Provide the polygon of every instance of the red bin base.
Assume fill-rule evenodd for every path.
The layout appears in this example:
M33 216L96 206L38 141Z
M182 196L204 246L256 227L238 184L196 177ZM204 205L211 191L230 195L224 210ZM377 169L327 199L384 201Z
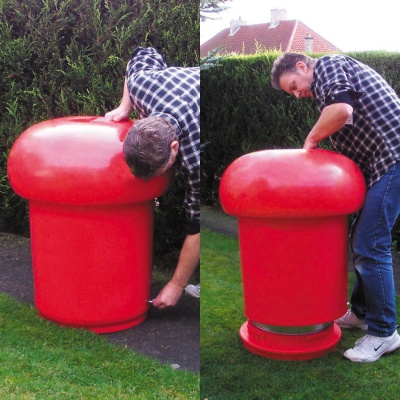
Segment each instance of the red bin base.
M79 206L63 205L30 201L31 237L35 303L40 316L63 326L87 329L97 333L110 333L130 328L141 323L146 319L149 307L146 301L150 298L151 275L153 202L148 202L131 205L107 206Z
M315 333L296 335L278 334L265 331L255 326L251 321L247 321L242 326L240 330L240 335L245 348L253 353L264 357L281 360L293 360L304 361L320 357L335 349L341 337L341 332L340 328L337 324L333 323L326 329Z
M76 323L67 323L62 319L60 319L51 315L47 315L39 310L38 309L38 313L40 317L45 319L56 323L61 326L69 327L73 327L77 328L86 329L93 332L97 334L101 334L114 333L123 330L129 329L138 325L145 321L147 319L148 313L146 312L141 315L126 321L117 321L113 323L111 322L107 324L100 324L97 326L93 324L85 324L80 321Z

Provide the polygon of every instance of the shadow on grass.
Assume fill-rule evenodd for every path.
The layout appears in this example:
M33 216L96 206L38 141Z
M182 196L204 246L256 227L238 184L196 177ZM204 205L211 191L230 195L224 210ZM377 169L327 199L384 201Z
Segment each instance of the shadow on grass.
M400 351L373 363L353 363L343 358L343 352L354 345L355 341L363 335L360 331L344 331L336 350L323 357L308 361L277 361L252 354L243 347L239 334L240 327L246 320L243 310L243 300L238 241L228 236L202 229L201 238L201 278L202 286L201 309L201 399L220 400L244 399L248 400L325 399L395 399L400 398L399 380L400 376ZM349 289L355 277L351 272Z

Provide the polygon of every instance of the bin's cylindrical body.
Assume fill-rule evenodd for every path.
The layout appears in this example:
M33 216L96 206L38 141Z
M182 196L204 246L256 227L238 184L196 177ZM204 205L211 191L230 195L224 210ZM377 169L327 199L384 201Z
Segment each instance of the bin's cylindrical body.
M9 156L8 169L10 183L16 193L28 200L30 221L35 300L35 304L41 316L62 325L85 328L100 333L117 331L137 325L146 318L150 293L153 227L153 199L166 191L172 179L171 172L146 182L133 177L123 158L122 143L133 122L107 123L95 117L70 117L43 122L28 129L16 141Z
M336 347L341 335L340 329L333 321L343 315L347 308L348 230L347 223L348 215L358 210L362 205L365 194L365 184L361 171L350 159L333 152L321 150L268 150L248 154L238 159L228 167L223 176L220 189L221 204L227 213L238 217L239 237L245 311L248 321L241 327L240 334L245 347L257 354L272 358L283 359L303 360L317 357Z

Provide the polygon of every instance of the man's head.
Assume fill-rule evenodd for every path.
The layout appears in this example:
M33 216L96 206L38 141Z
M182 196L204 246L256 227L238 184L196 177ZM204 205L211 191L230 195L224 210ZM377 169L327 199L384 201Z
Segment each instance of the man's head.
M149 117L136 121L128 133L124 141L123 148L123 152L125 160L134 175L139 178L147 180L151 178L162 174L173 165L178 153L179 145L176 128L165 119L158 117Z
M313 68L316 60L300 53L284 53L275 60L271 72L271 83L274 88L279 90L283 90L291 95L293 95L297 98L313 97L313 94L310 88L313 80Z

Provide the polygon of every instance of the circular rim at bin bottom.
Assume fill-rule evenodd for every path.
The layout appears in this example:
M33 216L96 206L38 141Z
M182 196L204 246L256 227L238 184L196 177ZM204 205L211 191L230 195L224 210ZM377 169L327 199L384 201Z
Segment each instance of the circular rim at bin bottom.
M332 323L328 328L315 333L298 335L288 335L269 332L258 328L250 320L241 325L240 334L244 347L252 353L268 358L280 360L305 361L323 356L336 348L341 336L341 332L340 328L336 323Z
M320 332L324 330L329 328L332 323L331 322L323 324L318 324L306 326L279 326L263 324L255 321L251 321L256 327L262 330L269 332L278 334L293 335L300 335Z
M120 331L129 329L134 327L140 324L146 320L148 315L147 311L142 314L125 321L116 321L112 323L103 323L95 324L93 323L89 324L85 324L81 322L67 322L58 318L54 318L39 310L38 309L39 316L44 319L49 320L56 323L61 326L72 327L78 329L85 329L93 332L97 334L101 334L114 333Z

